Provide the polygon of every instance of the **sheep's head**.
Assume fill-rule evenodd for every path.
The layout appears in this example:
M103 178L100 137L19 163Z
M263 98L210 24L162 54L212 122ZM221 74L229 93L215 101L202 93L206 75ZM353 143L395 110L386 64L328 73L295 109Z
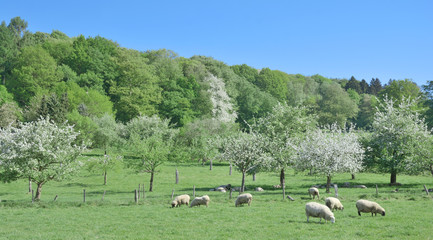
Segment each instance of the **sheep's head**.
M171 203L172 207L173 208L177 206L177 201L173 200Z
M333 216L330 217L330 222L333 223L335 223L335 217Z

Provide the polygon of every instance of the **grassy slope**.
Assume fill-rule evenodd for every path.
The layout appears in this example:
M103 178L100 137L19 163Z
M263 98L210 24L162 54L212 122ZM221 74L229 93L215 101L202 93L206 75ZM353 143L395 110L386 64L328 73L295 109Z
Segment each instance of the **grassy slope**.
M23 180L7 184L0 184L0 217L1 221L0 238L7 239L179 239L274 239L278 238L289 239L372 239L394 238L405 239L426 239L430 237L433 226L433 200L421 191L423 183L433 188L433 178L429 176L398 176L398 181L404 184L397 193L390 193L394 188L388 187L389 175L359 174L356 180L349 180L350 174L338 175L333 182L339 183L348 182L367 185L369 189L355 189L339 188L340 200L346 208L343 212L335 212L336 224L318 224L318 219L313 218L311 223L306 223L305 210L305 203L309 201L307 190L312 184L325 183L325 178L289 173L287 177L287 191L296 201L282 200L281 190L275 190L271 187L279 181L278 175L271 173L259 173L255 182L249 176L245 184L250 190L259 185L264 188L264 192L247 191L253 193L253 202L251 207L234 208L234 199L228 200L229 193L209 192L210 188L229 183L238 186L241 180L240 174L235 172L229 177L227 165L216 165L211 172L208 166L179 165L180 183L175 185L175 165L164 165L155 179L154 193L146 192L146 200L141 199L137 206L133 201L133 190L141 183L148 185L149 176L144 174L136 174L128 170L122 170L116 173L109 174L107 186L103 186L103 177L98 174L91 174L86 171L67 181L47 183L43 188L42 199L40 203L31 204L31 196L27 193L27 182ZM174 209L170 209L171 191L175 188L175 195L186 193L192 195L192 185L196 185L196 196L207 194L211 197L210 207L188 208L184 206ZM386 216L371 217L367 214L359 217L356 210L355 203L360 197L379 202L386 210ZM321 203L326 196L333 196L321 189ZM82 194L84 187L87 193L86 204L82 203L83 199ZM375 184L379 185L379 197L375 196ZM101 199L103 190L107 191L104 203ZM59 196L56 202L52 201L55 195Z

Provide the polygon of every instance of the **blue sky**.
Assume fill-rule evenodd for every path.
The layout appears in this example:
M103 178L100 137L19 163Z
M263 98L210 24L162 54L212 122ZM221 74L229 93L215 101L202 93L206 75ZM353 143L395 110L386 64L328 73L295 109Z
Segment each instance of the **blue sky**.
M380 79L382 83L387 83L389 79L410 79L420 85L426 84L427 80L433 80L433 1L428 0L422 1L377 0L373 1L322 1L251 1L222 0L214 1L127 1L80 1L34 1L23 0L1 2L0 19L8 23L11 18L18 16L28 21L30 32L59 30L72 37L82 34L87 37L99 35L117 42L123 47L136 49L141 51L164 48L172 50L185 57L196 55L210 56L231 65L246 64L259 69L265 67L290 73L309 75L320 74L326 77L337 78L349 78L353 75L359 80L364 79L368 82L374 77Z

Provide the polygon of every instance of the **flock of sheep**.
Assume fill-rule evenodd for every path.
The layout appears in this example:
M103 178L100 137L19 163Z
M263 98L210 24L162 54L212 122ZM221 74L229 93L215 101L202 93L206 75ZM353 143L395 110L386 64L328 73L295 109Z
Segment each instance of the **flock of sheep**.
M306 209L307 222L309 222L309 217L313 217L320 218L320 223L322 218L325 219L325 222L330 221L331 223L335 223L335 219L333 211L335 209L339 210L343 210L344 208L339 199L333 197L329 197L325 199L325 205L315 202L310 202L306 204ZM192 207L197 206L204 205L208 207L210 200L209 196L205 195L201 197L196 197L190 203L190 196L186 194L176 197L171 203L172 207L178 207L182 205L186 205ZM358 211L358 215L361 216L361 212L375 214L375 217L378 213L385 217L385 210L378 203L366 200L361 199L356 202L356 206ZM252 200L252 195L249 193L245 193L238 196L235 202L235 208L243 204L248 204L250 207ZM319 200L320 198L319 189L313 187L308 190L309 196L315 199L316 195Z
M210 199L208 195L205 195L201 197L197 197L193 199L190 204L190 196L186 194L178 196L171 202L172 207L178 207L183 204L185 205L189 205L191 207L197 206L204 205L208 206ZM238 196L235 202L235 207L237 207L243 204L248 204L250 207L252 200L252 195L249 193L245 193Z
M343 210L344 208L339 199L333 197L329 197L325 199L325 204L326 205L314 202L310 202L306 204L306 210L307 222L309 222L309 217L315 217L320 218L320 223L323 217L325 221L330 221L331 223L335 223L335 219L334 215L332 211L335 209L339 210ZM380 215L385 216L385 210L378 203L366 200L361 199L356 202L356 206L358 211L358 215L361 216L361 212L374 214L377 215L377 213L382 214ZM316 195L320 200L319 190L315 187L313 187L308 190L310 197L312 196L314 200Z

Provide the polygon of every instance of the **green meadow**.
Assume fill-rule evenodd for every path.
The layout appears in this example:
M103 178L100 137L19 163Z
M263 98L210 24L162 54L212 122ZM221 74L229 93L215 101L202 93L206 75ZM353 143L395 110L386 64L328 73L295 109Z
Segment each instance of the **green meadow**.
M433 177L428 175L416 176L399 175L397 180L402 184L397 192L391 192L397 188L388 186L389 175L365 173L357 174L355 180L351 180L350 174L341 174L333 178L333 182L341 185L345 182L355 185L360 184L366 185L368 189L348 188L339 188L339 198L346 209L334 212L337 223L319 223L319 218L310 218L310 223L306 223L305 204L311 200L306 190L314 184L324 184L327 178L289 171L286 177L286 194L292 196L296 201L282 200L282 190L272 188L280 182L277 173L258 173L254 182L250 175L246 180L247 191L253 195L252 206L235 207L234 203L238 193L233 191L233 198L229 200L229 193L213 192L209 189L228 183L238 187L241 182L241 174L233 170L233 174L229 176L229 166L224 163L215 163L211 172L208 165L167 163L160 168L160 172L155 176L154 191L148 192L149 174L137 173L127 169L121 169L108 173L108 184L104 187L102 174L91 173L84 169L77 175L68 180L60 182L48 182L43 188L41 201L32 203L26 180L0 184L0 239L429 239L433 238L433 199L422 191L424 183L429 187L433 187ZM174 188L174 195L188 194L192 197L194 185L196 189L196 196L208 195L211 200L209 207L190 208L183 205L179 208L171 208L171 195ZM358 216L355 203L360 198L376 201L386 210L386 216L373 217L369 214ZM146 188L145 198L141 197L136 204L134 200L134 190L144 183ZM323 203L326 196L334 196L334 189L328 195L324 189L320 189L321 199L316 201ZM179 174L179 184L175 184L175 173L177 167ZM260 186L265 192L255 192L254 188ZM86 203L83 202L83 189L86 189ZM377 183L380 194L375 195ZM103 202L102 197L104 190L106 192Z

